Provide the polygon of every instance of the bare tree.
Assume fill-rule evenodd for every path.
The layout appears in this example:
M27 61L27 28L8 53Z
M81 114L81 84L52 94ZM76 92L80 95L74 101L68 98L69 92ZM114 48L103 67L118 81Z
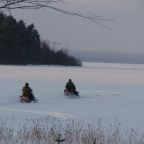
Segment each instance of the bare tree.
M101 26L106 28L109 29L110 29L110 28L102 24L102 21L108 20L112 20L110 19L104 18L101 16L94 15L90 16L88 16L81 14L77 12L65 10L54 6L54 4L65 2L62 0L0 0L0 11L2 11L6 10L10 12L11 10L16 9L37 9L46 8L54 10L64 14L75 16L79 16L78 17L86 19L94 22Z

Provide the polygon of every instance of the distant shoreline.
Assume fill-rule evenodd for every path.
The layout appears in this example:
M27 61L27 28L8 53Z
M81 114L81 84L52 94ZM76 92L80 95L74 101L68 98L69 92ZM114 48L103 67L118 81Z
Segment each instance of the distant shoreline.
M83 61L90 62L107 63L116 63L133 64L144 64L144 54L138 54L130 53L114 52L109 52L93 51L95 52L89 51L72 51L71 54L75 57L79 59L83 62Z

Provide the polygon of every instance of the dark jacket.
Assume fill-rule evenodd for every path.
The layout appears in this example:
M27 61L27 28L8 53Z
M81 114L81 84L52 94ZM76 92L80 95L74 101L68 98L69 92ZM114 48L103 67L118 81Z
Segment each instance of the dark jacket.
M75 91L76 89L76 88L73 82L69 81L66 83L66 89L69 91Z
M24 86L22 89L23 93L23 96L28 97L30 97L32 93L32 89L28 86Z

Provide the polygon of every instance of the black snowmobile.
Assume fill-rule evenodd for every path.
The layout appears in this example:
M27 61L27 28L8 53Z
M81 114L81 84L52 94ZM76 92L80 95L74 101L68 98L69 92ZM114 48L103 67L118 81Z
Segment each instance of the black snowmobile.
M39 100L35 97L34 96L32 97L20 96L20 102L25 103L29 103L33 102L37 103L38 101Z
M68 91L66 88L64 91L64 95L67 96L79 96L79 92L75 90L73 91Z

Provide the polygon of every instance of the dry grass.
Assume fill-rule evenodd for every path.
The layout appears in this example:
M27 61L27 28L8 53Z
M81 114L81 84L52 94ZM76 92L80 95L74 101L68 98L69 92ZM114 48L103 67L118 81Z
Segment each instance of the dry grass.
M83 121L77 121L73 120L65 121L61 121L54 118L49 118L48 116L48 118L36 120L27 120L24 122L15 126L11 126L9 125L9 121L7 120L0 119L0 144L54 144L59 143L54 140L61 138L59 139L65 140L61 144L144 144L144 134L140 133L137 131L133 129L124 131L120 129L121 127L120 123L117 123L113 125L111 125L107 128L102 127L95 123L87 124ZM13 117L13 122L15 122L14 118Z

